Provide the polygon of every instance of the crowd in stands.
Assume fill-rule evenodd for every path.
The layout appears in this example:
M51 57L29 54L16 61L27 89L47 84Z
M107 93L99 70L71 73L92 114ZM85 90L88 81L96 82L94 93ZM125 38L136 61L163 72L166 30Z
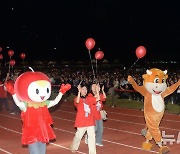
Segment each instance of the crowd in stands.
M75 95L77 95L77 87L79 83L87 85L89 87L94 81L95 79L100 85L100 86L104 85L104 91L105 91L107 95L112 95L114 91L116 93L115 94L119 96L120 99L125 98L131 100L143 101L143 98L139 93L135 92L131 92L133 89L129 83L128 85L127 78L129 74L134 77L135 81L140 85L143 83L142 76L145 72L146 69L142 69L144 70L140 72L126 71L124 71L120 69L102 69L97 72L97 75L93 75L91 68L81 69L65 67L61 69L55 68L44 70L40 70L44 73L49 77L52 83L53 91L57 91L59 90L59 86L63 83L67 83L71 84L72 87L70 91L68 91L69 95L71 93ZM180 105L180 88L178 88L174 93L165 98L165 103L169 103L176 104ZM179 78L180 80L180 72L169 71L168 74L167 85L169 86L174 83L178 81ZM13 75L11 73L11 77L14 80L23 72L15 69ZM1 71L1 82L5 79L2 77L7 75L5 74L3 75ZM120 91L115 91L118 90Z
M107 95L111 95L113 90L118 90L114 92L118 95L119 95L119 98L126 98L130 100L132 100L143 101L143 97L138 93L137 92L133 92L132 93L133 89L131 86L127 81L127 77L129 74L133 76L136 81L139 85L142 85L143 83L142 75L147 72L131 72L123 71L118 69L110 70L104 69L106 70L99 70L96 76L93 76L92 70L90 69L80 69L82 70L69 68L65 68L59 71L57 69L45 72L50 78L52 82L53 85L59 85L63 83L69 83L73 86L70 92L76 95L77 93L77 87L80 82L89 86L91 85L94 80L96 80L101 86L104 85ZM173 104L180 104L180 88L179 88L172 94L166 98L165 97L165 102L168 103L169 102ZM176 82L180 79L180 73L178 72L168 72L167 86L169 86Z

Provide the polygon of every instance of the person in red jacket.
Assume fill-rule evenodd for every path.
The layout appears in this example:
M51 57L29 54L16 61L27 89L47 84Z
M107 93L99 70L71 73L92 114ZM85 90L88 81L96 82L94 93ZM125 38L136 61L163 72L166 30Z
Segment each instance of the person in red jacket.
M1 77L0 82L0 112L2 109L4 104L6 111L9 111L8 97L6 88L5 84L7 81L7 79L9 75L9 74L8 72L6 78Z
M106 95L104 91L104 87L103 85L100 93L100 85L95 83L94 82L91 86L91 89L89 95L88 93L88 98L92 105L92 110L95 121L95 129L96 141L96 145L99 146L103 146L102 142L103 130L103 120L102 120L100 112L103 108L103 102L106 101ZM86 136L85 138L85 143L86 141ZM89 136L88 137L89 139Z
M84 84L82 87L79 85L78 86L78 94L75 98L74 100L74 104L77 109L76 120L75 118L75 123L74 127L78 129L77 130L75 134L75 136L72 143L70 147L71 151L74 152L78 150L80 143L81 140L85 133L87 132L88 136L89 136L88 141L89 154L96 154L95 136L95 123L92 112L91 105L89 101L86 96L87 96L87 88Z
M8 101L11 105L11 107L10 114L15 115L20 114L20 110L16 104L15 103L13 99L11 94L8 92L7 95ZM14 85L16 77L15 79L15 76L12 74L8 76L6 83L8 83Z

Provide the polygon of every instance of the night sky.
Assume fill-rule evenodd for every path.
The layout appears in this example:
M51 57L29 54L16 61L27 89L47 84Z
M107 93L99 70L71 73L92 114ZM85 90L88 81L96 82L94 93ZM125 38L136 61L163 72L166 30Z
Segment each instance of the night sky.
M96 42L95 46L91 52L93 58L95 53L99 49L104 52L104 58L111 60L118 59L123 63L133 63L137 58L134 52L138 46L143 45L147 50L147 54L141 59L147 61L163 60L168 61L180 61L178 56L180 52L180 11L178 2L168 1L157 2L149 1L140 2L132 1L108 0L71 0L49 1L40 1L42 0L32 1L9 1L1 2L0 11L0 17L1 21L0 28L0 45L3 49L2 54L7 55L7 46L14 50L15 54L13 58L17 58L21 52L26 53L26 59L29 60L35 59L60 60L88 60L89 56L85 44L86 39L92 37Z

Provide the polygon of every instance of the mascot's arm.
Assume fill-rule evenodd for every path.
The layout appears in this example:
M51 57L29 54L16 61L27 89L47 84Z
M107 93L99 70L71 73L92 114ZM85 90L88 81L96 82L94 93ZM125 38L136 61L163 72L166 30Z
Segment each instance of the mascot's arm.
M133 78L133 77L129 75L128 78L128 82L131 84L134 89L135 90L140 93L140 94L144 96L146 92L146 91L144 87L145 86L141 86L137 85L137 84Z
M173 93L178 87L179 85L180 87L180 80L179 78L178 82L177 82L174 84L166 88L166 89L162 94L163 97L165 97Z
M69 84L65 84L67 85L62 84L60 88L58 96L53 100L51 100L48 106L48 108L49 108L56 105L57 103L58 105L58 103L61 99L64 93L65 94L70 88L71 90L71 85Z
M7 90L12 96L15 103L20 109L21 110L25 112L26 111L26 107L25 103L20 101L15 93L14 89L14 85L13 84L9 82L8 84L6 81L5 86Z
M21 110L25 112L27 108L24 102L20 101L15 93L13 96L12 94L13 99L15 103L20 109Z
M60 91L59 93L55 99L50 101L49 106L48 104L48 108L55 106L57 103L58 105L58 103L61 99L63 95Z

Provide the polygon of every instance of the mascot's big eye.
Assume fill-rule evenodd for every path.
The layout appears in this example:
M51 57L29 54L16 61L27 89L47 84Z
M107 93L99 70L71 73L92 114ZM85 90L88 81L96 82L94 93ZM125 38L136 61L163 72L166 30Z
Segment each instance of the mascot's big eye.
M39 94L39 90L37 88L36 90L36 94Z
M159 82L159 78L155 78L154 81L154 83L158 83Z
M162 83L165 83L165 79L162 79Z
M49 88L47 88L47 93L49 93Z

